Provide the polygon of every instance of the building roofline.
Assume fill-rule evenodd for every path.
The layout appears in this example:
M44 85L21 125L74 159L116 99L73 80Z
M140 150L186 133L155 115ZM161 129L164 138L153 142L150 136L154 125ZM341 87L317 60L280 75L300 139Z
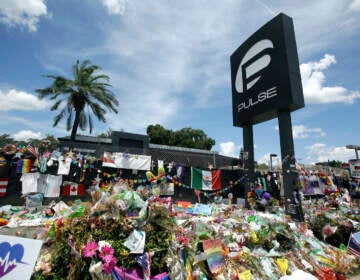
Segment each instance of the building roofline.
M86 142L103 143L110 144L112 143L112 139L108 138L104 138L92 136L85 136L79 135L81 136L76 136L75 141L82 141ZM71 141L69 136L65 136L67 137L59 137L58 140L63 141Z
M149 143L149 148L156 149L160 149L176 151L192 152L196 153L211 154L219 154L219 152L215 151L211 151L199 149L182 147L172 146L156 144Z

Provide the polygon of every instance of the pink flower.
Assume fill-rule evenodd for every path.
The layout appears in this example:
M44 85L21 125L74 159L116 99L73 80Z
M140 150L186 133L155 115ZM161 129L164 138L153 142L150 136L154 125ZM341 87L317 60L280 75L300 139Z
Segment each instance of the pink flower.
M87 244L84 250L84 257L91 257L95 255L96 253L97 248L98 250L98 246L96 242L91 242Z
M103 269L105 273L111 273L112 269L116 266L117 261L115 257L112 255L107 255L104 260L106 262L103 265Z
M101 246L100 258L104 260L105 260L105 258L109 255L113 255L114 251L110 246L106 245L102 247Z
M336 227L332 227L331 225L327 224L322 228L322 235L324 240L329 236L333 235L336 231Z

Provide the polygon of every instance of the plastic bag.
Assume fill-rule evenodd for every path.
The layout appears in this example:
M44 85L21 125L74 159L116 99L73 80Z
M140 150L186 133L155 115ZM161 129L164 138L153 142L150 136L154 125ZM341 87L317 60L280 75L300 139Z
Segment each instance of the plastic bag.
M41 193L37 193L33 194L27 194L25 195L26 201L26 208L34 208L42 206L43 199L44 195Z
M72 210L72 215L71 213L70 217L79 217L83 216L85 211L85 207L80 199L76 200L75 200L71 208Z
M130 250L130 253L137 254L143 254L145 243L146 235L144 231L140 231L134 230L123 244Z
M142 208L145 206L145 201L143 201L137 192L133 191L124 191L123 193L119 194L119 198L125 201L127 209Z

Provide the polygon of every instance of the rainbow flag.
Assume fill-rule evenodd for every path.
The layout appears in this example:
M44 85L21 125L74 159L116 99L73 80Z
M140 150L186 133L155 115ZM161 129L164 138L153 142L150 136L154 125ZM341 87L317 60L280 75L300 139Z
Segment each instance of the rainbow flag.
M331 179L327 174L323 173L318 173L318 176L320 180L323 184L325 184L329 186L332 186L333 184Z
M193 210L192 203L188 201L179 201L178 200L177 205L178 210L183 211L185 211L187 213L192 213Z
M30 159L21 159L17 161L16 173L22 173L20 174L29 173L31 169L31 164L32 164Z
M210 271L214 274L218 273L221 268L223 263L222 248L222 243L221 239L216 239L214 240L207 240L203 241L203 247L204 251L207 255L207 261Z

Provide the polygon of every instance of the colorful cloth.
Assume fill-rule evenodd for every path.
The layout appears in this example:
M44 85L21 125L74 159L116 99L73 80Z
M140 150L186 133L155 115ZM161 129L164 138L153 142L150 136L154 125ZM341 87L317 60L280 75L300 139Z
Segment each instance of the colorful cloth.
M20 174L29 173L31 170L31 160L29 159L19 159L17 162L16 173L22 173Z

